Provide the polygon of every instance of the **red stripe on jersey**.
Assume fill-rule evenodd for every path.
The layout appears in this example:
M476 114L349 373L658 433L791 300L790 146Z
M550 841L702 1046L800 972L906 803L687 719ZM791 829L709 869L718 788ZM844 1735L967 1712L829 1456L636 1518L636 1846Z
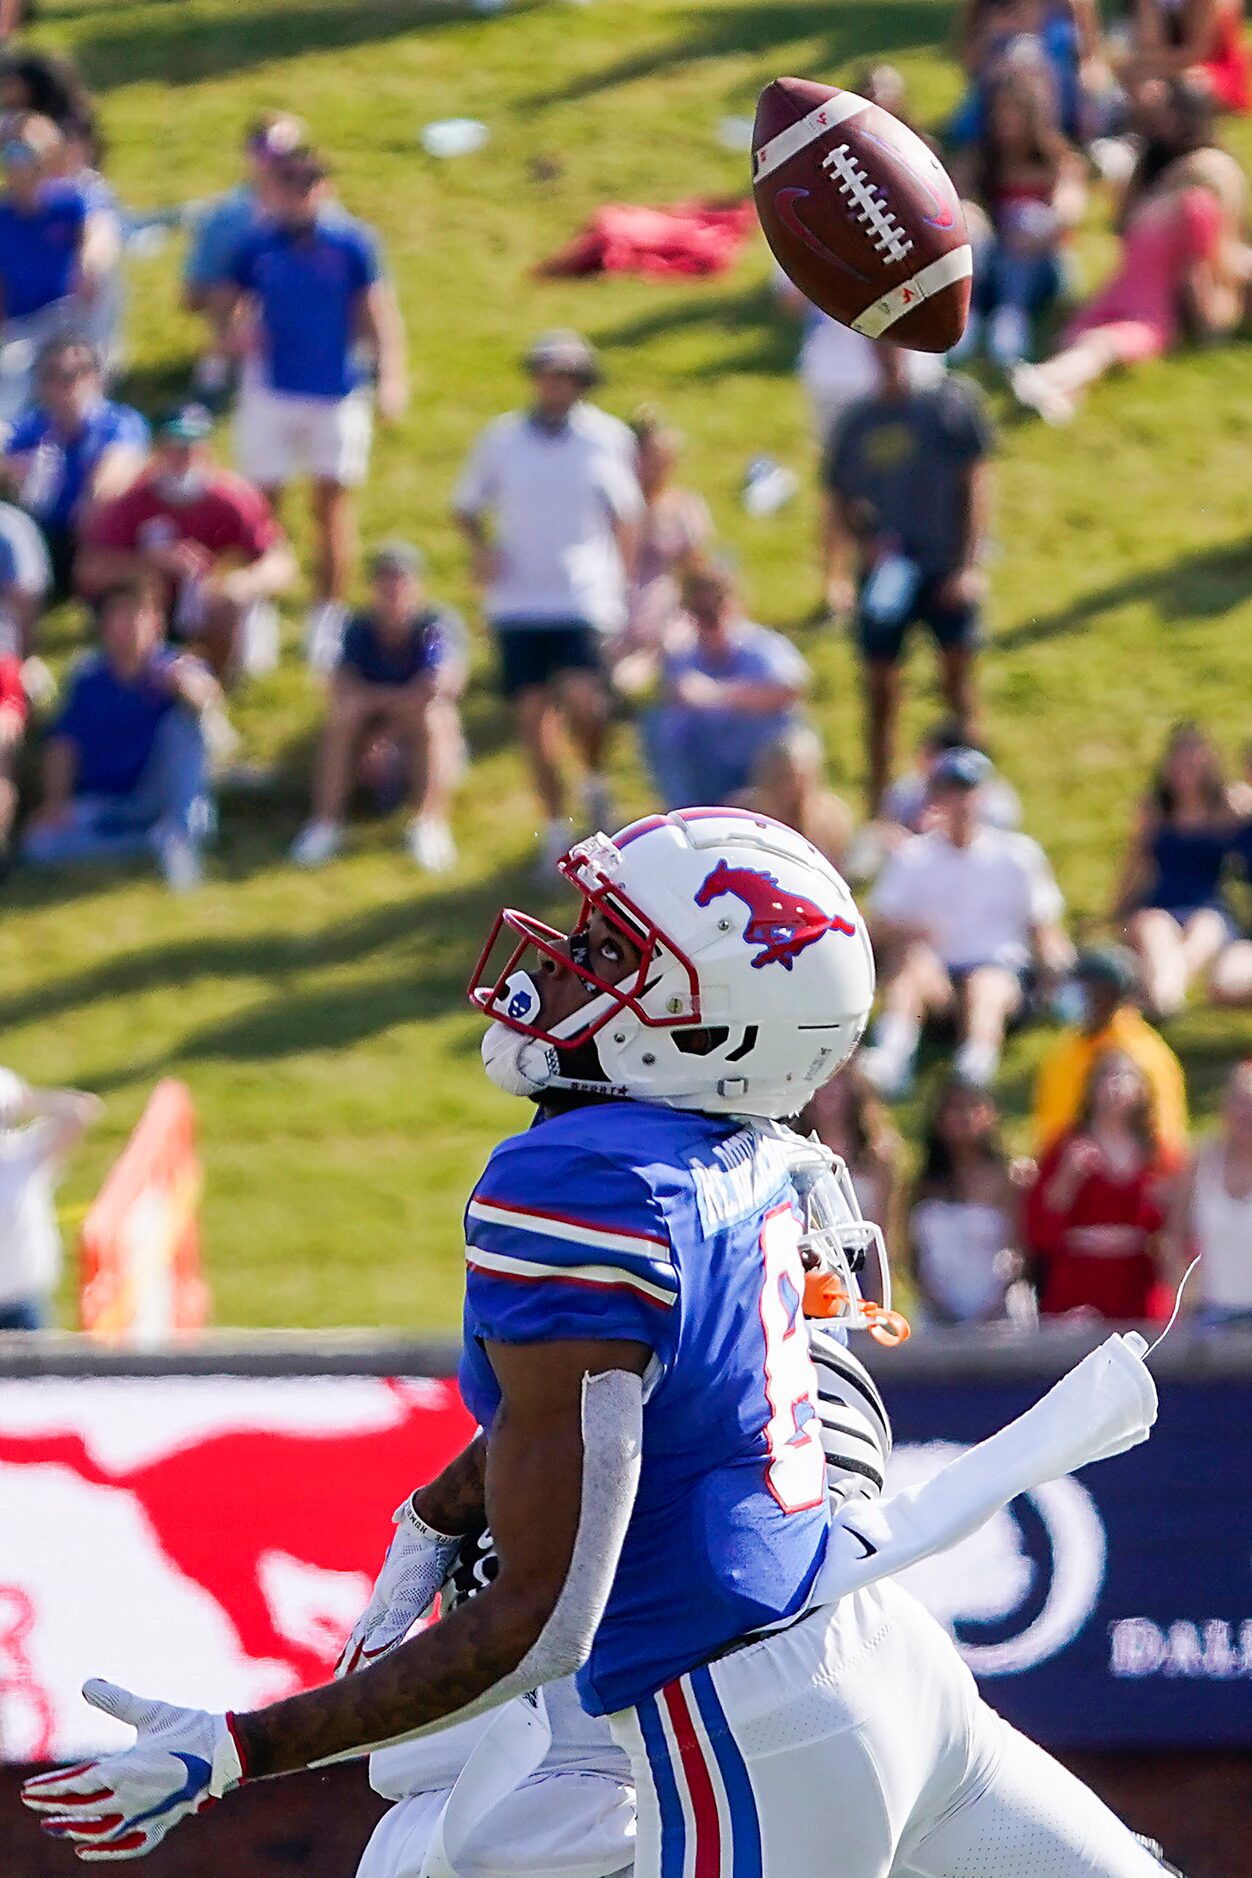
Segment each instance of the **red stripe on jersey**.
M685 1691L680 1680L664 1687L660 1693L670 1719L688 1788L694 1825L694 1861L693 1878L721 1878L721 1828L714 1788L702 1746L696 1735Z
M540 1273L526 1274L505 1272L476 1264L472 1257L467 1257L467 1265L485 1278L508 1282L526 1284L561 1283L576 1287L597 1290L624 1290L656 1309L669 1310L673 1308L673 1300L660 1300L632 1283L625 1274L621 1280L601 1280L556 1273Z

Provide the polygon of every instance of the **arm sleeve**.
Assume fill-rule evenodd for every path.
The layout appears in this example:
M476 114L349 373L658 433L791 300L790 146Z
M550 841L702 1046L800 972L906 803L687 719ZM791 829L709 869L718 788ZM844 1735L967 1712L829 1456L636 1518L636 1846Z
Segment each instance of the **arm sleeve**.
M642 515L644 505L641 491L633 469L618 457L605 452L600 464L600 486L606 506L618 521L635 521Z
M11 563L11 584L26 594L38 597L46 592L51 582L51 571L47 551L37 525L22 511L6 506L3 519L4 544Z
M355 285L359 291L363 291L383 277L384 272L378 236L372 228L361 226L356 231L357 238L353 254Z
M796 647L780 633L772 633L765 644L763 662L764 675L771 681L801 689L807 688L811 680L810 668Z
M526 1138L493 1157L466 1210L467 1321L480 1341L519 1342L583 1339L642 1342L665 1359L676 1335L679 1280L666 1224L655 1199L639 1175L594 1152L567 1148L555 1150Z
M125 406L120 408L115 423L113 435L109 438L106 447L121 446L147 451L151 438L148 424L138 410Z
M1041 848L1031 843L1031 870L1029 884L1029 905L1031 922L1037 925L1053 923L1061 918L1064 912L1064 900L1046 856Z
M268 501L260 491L245 483L241 483L234 492L232 499L236 537L235 545L243 553L257 560L271 548L280 537L281 532Z
M908 921L919 914L913 876L914 872L902 851L887 862L870 896L869 909L871 915L890 921Z
M453 508L457 514L476 516L489 506L495 493L495 431L489 428L477 440L453 491Z

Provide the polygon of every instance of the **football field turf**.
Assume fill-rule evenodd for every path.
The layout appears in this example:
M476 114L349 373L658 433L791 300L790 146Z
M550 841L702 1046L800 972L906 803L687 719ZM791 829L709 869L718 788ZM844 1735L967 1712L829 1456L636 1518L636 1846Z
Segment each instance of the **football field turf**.
M335 160L345 203L380 226L408 322L415 390L408 417L379 443L363 509L367 541L400 532L424 543L436 593L468 607L463 551L446 517L452 478L478 426L519 397L516 355L533 332L555 323L583 328L604 351L609 409L655 399L691 438L683 476L707 494L758 619L791 631L816 671L815 707L837 787L858 796L861 734L849 645L815 620L813 462L792 364L795 334L773 311L762 247L717 281L537 281L532 269L606 199L656 203L746 190L746 157L718 143L719 119L750 113L760 84L782 71L847 82L866 56L889 58L907 75L918 120L933 124L956 100L959 78L945 50L951 7L933 0L523 0L493 18L411 0L47 0L38 37L72 51L101 96L112 176L128 206L172 205L233 183L242 126L261 108L295 108ZM109 1111L63 1190L71 1220L119 1147L158 1075L184 1076L198 1104L207 1174L204 1240L221 1323L451 1327L460 1288L459 1209L494 1138L525 1115L485 1083L463 984L494 907L529 895L533 810L483 658L466 714L475 763L455 820L463 866L449 882L419 880L398 843L399 823L356 829L347 859L308 877L282 861L305 804L317 698L295 653L294 612L283 670L246 691L235 713L250 757L280 765L265 792L225 799L221 840L202 893L178 902L145 875L8 880L0 904L0 1058L37 1081L76 1081L104 1094ZM1252 729L1252 559L1248 464L1252 353L1244 344L1155 366L1100 388L1069 432L1018 421L994 391L1001 440L990 644L981 668L990 743L1056 866L1080 930L1105 913L1136 794L1172 720L1199 717L1232 755ZM177 242L132 266L133 396L151 409L183 388L197 331L176 309ZM1194 1011L1170 1028L1207 1114L1226 1063L1252 1044L1252 1018ZM801 472L803 495L775 518L748 520L737 501L747 459L763 449ZM480 154L441 164L422 154L417 133L429 119L465 115L487 122L492 140ZM1044 1032L1014 1043L1001 1085L1017 1134ZM921 648L910 671L909 733L935 715L932 657ZM647 789L624 736L617 761L623 811L647 806ZM1089 284L1111 254L1099 203L1079 249ZM49 632L59 661L77 641L68 617Z

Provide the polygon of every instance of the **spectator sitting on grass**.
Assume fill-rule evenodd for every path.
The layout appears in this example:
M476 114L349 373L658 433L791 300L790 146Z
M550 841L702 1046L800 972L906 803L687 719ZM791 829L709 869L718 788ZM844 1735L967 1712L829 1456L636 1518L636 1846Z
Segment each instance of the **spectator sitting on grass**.
M101 287L116 258L116 229L114 221L56 173L64 152L62 135L48 119L28 112L0 120L0 156L5 180L0 199L0 404L0 418L10 423L30 400L35 352L47 339L67 330L81 331L90 326Z
M0 1331L32 1331L47 1328L62 1257L53 1190L64 1162L103 1109L97 1097L72 1089L34 1089L7 1068L0 1068Z
M694 491L673 485L672 477L684 444L681 432L664 424L656 412L646 409L637 413L631 425L636 442L636 467L644 504L635 564L629 591L629 625L621 651L658 649L680 610L679 581L684 570L694 564L709 546L713 535L712 519L705 499Z
M922 1148L922 1164L909 1209L910 1268L928 1321L947 1324L983 1322L1008 1317L1010 1289L1021 1276L1020 1198L1009 1159L1000 1139L1000 1118L991 1096L982 1088L953 1075L942 1084L928 1120Z
M833 615L855 612L855 632L867 700L868 810L876 816L892 770L907 638L914 624L924 624L937 642L941 683L947 707L971 736L975 717L974 656L981 632L980 606L985 584L980 567L989 497L992 436L980 397L967 381L955 377L928 388L910 384L900 347L879 341L877 392L851 405L834 433L824 464L827 598Z
M885 1095L902 1095L910 1084L923 1021L934 1016L956 1016L958 1046L954 1069L964 1080L986 1086L996 1073L1008 1023L1025 1012L1028 990L1069 968L1074 953L1060 924L1064 903L1043 850L1027 836L986 827L980 820L976 796L991 767L979 751L949 751L935 767L931 790L932 818L926 832L905 841L884 867L869 901L872 936L884 964L881 978L882 1010L876 1026L874 1046L861 1058L866 1072Z
M449 825L450 799L463 748L456 698L464 679L464 626L457 614L429 604L422 579L422 557L408 543L393 543L380 550L371 560L372 604L348 623L340 661L331 682L328 714L318 763L311 820L298 837L291 854L297 865L315 868L332 858L342 847L345 808L366 738L374 738L372 771L397 779L408 792L411 808L406 844L415 863L429 872L445 872L455 865L456 853Z
M1224 877L1238 834L1218 756L1209 737L1196 725L1183 722L1172 731L1148 797L1142 805L1123 869L1114 911L1139 962L1147 1010L1159 1017L1171 1017L1182 1007L1192 980L1213 975L1237 931L1224 892Z
M1221 1128L1197 1148L1175 1193L1166 1239L1171 1283L1177 1283L1194 1257L1201 1261L1184 1296L1185 1305L1205 1324L1252 1326L1252 1060L1244 1060L1231 1071L1225 1087Z
M774 818L799 832L841 872L852 834L853 818L847 804L824 783L824 752L819 734L808 724L796 723L761 751L754 767L751 787L739 798L741 806Z
M165 646L159 594L150 582L135 581L106 590L99 598L100 651L88 655L73 672L61 712L51 727L44 747L41 801L25 830L22 856L34 866L56 866L129 859L154 852L167 884L178 892L198 885L201 875L200 849L212 826L203 718L221 707L221 689L202 662Z
M1151 1094L1155 1132L1165 1148L1181 1153L1187 1141L1188 1124L1185 1076L1176 1054L1138 1009L1139 973L1134 955L1122 946L1106 945L1087 948L1076 959L1071 987L1075 1007L1073 1020L1053 1042L1041 1062L1035 1083L1033 1113L1036 1153L1042 1154L1077 1123L1094 1061L1112 1048L1129 1058L1144 1077Z
M248 126L244 141L245 179L236 187L211 201L196 220L188 246L183 272L183 308L208 320L212 338L194 367L193 386L195 393L216 408L230 385L230 362L218 343L217 294L230 287L238 255L246 240L263 224L275 205L274 165L304 143L307 130L300 119L286 113L265 112Z
M95 508L84 529L74 571L77 588L90 600L117 583L142 577L161 581L175 638L193 645L224 683L239 673L270 670L278 657L278 625L271 601L293 583L297 572L293 555L264 495L238 476L219 468L207 447L213 421L203 406L187 405L167 415L157 426L154 457L148 469L121 495Z
M1200 145L1174 160L1133 203L1122 228L1122 254L1116 274L1068 324L1058 350L1042 364L1016 366L1010 379L1016 399L1052 424L1064 424L1072 419L1086 390L1108 372L1162 356L1175 348L1185 332L1206 341L1230 336L1243 317L1250 263L1242 238L1247 192L1245 176L1234 158L1216 145L1209 102L1192 80L1177 80L1169 88L1173 110L1206 122L1195 134Z
M63 599L70 592L80 524L92 506L121 494L134 480L148 456L149 428L137 410L105 398L99 355L89 341L71 335L50 340L41 350L36 363L34 404L18 416L0 459L0 474L11 493L39 527L50 558L56 595Z
M1027 1234L1042 1314L1051 1316L1081 1309L1115 1321L1164 1317L1170 1305L1165 1285L1161 1239L1179 1163L1177 1151L1166 1150L1156 1134L1148 1082L1130 1058L1115 1048L1094 1061L1081 1112L1072 1130L1061 1136L1043 1157L1027 1203Z
M959 720L947 718L934 725L919 741L914 768L889 786L883 798L878 825L888 846L895 848L908 834L922 833L929 804L931 782L936 764L947 751L973 747ZM1022 817L1021 801L1011 784L997 773L990 772L978 791L977 802L980 819L989 826L1010 830L1019 829Z
M34 625L50 579L47 557L34 524L21 511L0 502L0 874L7 871L17 802L16 770L28 718L27 682L31 669L24 664L32 639Z
M731 801L751 784L761 754L797 723L799 703L809 683L809 671L802 657L785 637L748 620L742 612L734 576L723 563L709 563L687 571L681 586L688 625L682 638L676 638L662 658L662 702L641 719L640 731L645 756L666 809Z

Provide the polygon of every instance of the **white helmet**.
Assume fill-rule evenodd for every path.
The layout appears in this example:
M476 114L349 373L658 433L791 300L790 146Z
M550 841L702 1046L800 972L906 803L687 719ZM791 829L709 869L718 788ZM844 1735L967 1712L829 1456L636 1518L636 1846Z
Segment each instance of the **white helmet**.
M874 969L867 931L846 884L821 853L798 833L768 817L737 809L699 808L646 817L611 838L600 833L572 847L557 870L583 897L581 926L597 910L641 952L638 969L614 986L574 959L573 967L596 994L574 1016L549 1030L539 1024L539 996L522 962L530 948L571 966L565 936L513 908L500 913L468 989L475 1007L497 1020L483 1045L488 1074L511 1093L537 1095L547 1088L585 1089L701 1111L766 1118L794 1116L850 1055L864 1031L873 997ZM606 1082L582 1082L563 1075L559 1051L593 1041ZM518 939L498 972L489 963L504 928Z

